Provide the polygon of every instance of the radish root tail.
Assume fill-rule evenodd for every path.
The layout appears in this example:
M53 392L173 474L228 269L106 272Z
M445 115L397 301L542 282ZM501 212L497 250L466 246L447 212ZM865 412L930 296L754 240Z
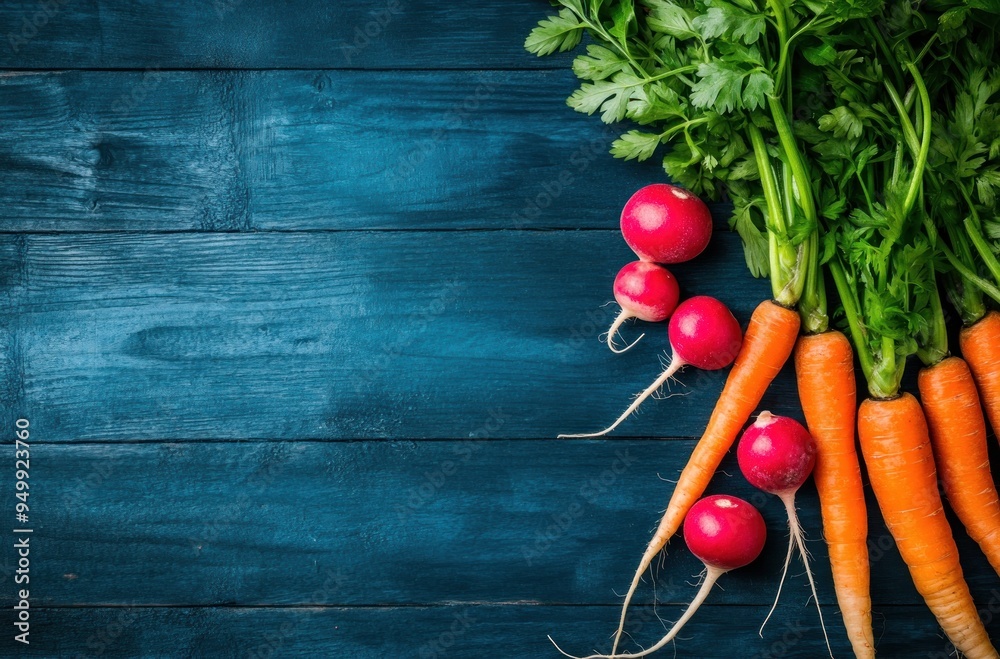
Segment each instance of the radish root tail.
M776 609L779 601L783 586L785 582L791 561L795 544L794 531L789 536L788 545L785 559L779 584L774 601L758 632L760 637L763 638L763 630Z
M803 562L811 589L812 597L815 602L827 649L832 659L833 655L816 589L814 580L809 563L809 555L804 543L804 533L801 527L795 506L793 492L778 495L785 507L789 522L790 532L788 550L775 600L770 611L761 626L759 633L763 638L763 630L768 621L776 608L792 557L793 547L797 547Z
M596 654L583 657L576 657L567 653L560 648L550 636L549 639L560 653L572 659L638 659L652 654L671 642L691 618L706 599L718 579L725 571L718 568L708 567L706 573L705 578L695 597L688 606L684 613L674 624L667 634L662 637L655 645L636 653L616 654L617 638L616 645L611 654Z
M607 344L610 350L616 354L621 354L629 350L641 340L646 335L643 333L624 348L619 349L615 346L614 339L623 323L628 320L636 316L623 309L616 318L608 332L607 339Z
M809 556L804 543L804 534L801 528L794 503L794 495L790 494L781 497L787 510L792 537L798 547L806 572L813 598L815 602L828 653L832 659L833 655L816 589L815 583L809 563Z
M615 429L625 420L638 409L643 402L657 391L678 371L687 364L675 354L672 358L670 364L653 383L642 392L612 425L598 432L582 434L560 434L557 438L592 438L604 436Z

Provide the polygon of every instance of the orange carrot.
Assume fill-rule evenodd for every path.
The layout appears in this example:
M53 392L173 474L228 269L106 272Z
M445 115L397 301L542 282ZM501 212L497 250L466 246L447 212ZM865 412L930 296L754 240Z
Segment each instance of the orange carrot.
M884 519L910 572L913 583L955 647L969 659L1000 657L991 644L964 578L955 541L944 513L937 482L937 474L926 422L921 406L912 395L905 393L893 399L868 399L860 406L858 426L860 441L871 484Z
M701 497L722 460L731 447L743 426L756 408L767 389L792 353L799 330L800 319L797 313L772 301L764 301L755 309L745 334L742 346L705 430L681 474L659 526L644 553L623 604L620 623L611 654L615 654L622 633L629 604L646 569L680 527L689 509Z
M875 657L870 590L870 570L867 545L867 514L860 468L855 443L857 393L851 345L845 336L836 330L800 337L794 353L799 397L809 430L818 445L817 461L813 474L820 500L824 534L828 547L835 590L846 630L857 658Z
M978 543L995 570L1000 574L1000 498L994 483L988 459L986 425L976 387L966 362L959 357L950 357L920 372L918 382L921 400L927 418L935 459L949 503L966 528L970 537Z
M963 329L960 334L960 346L963 356L971 369L989 419L995 433L1000 436L1000 313L992 310L976 323Z

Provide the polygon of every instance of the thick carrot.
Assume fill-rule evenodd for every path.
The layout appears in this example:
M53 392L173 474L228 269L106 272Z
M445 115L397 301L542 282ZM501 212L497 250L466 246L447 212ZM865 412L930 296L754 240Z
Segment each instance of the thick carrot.
M818 445L817 461L813 474L819 495L825 540L828 546L834 584L845 627L857 658L875 657L870 590L870 570L867 545L867 515L861 471L855 444L857 393L851 345L845 336L836 330L800 337L794 353L799 397L809 430Z
M960 565L957 547L943 509L927 424L920 405L912 395L905 393L896 398L883 400L868 399L860 406L858 428L861 445L871 484L883 516L918 591L955 647L969 659L1000 657L992 645L977 611Z
M920 372L918 382L921 400L927 418L935 459L949 503L966 528L970 537L978 543L995 570L1000 574L1000 500L989 466L986 425L975 383L966 362L958 357L950 357Z
M616 633L612 654L616 651L622 633L629 604L646 569L680 527L689 509L701 497L718 467L744 425L756 408L767 389L792 353L799 330L801 320L796 312L771 301L763 301L754 311L745 334L742 346L703 434L682 472L657 530L647 546L623 604L619 628Z
M1000 437L1000 313L992 310L976 323L963 329L960 334L960 346L963 356L971 369L989 419L995 433Z

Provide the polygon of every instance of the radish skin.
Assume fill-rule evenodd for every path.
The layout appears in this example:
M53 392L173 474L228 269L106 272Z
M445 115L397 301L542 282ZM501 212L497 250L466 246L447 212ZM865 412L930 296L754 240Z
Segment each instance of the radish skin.
M763 638L763 630L777 606L795 548L797 548L803 561L813 598L815 602L828 652L833 656L804 542L804 533L800 524L795 505L795 494L813 471L816 460L817 448L814 439L802 425L793 419L774 415L766 411L760 413L757 419L744 433L737 448L737 458L741 471L750 483L761 490L778 496L784 504L788 519L790 534L788 547L780 581L774 602L759 631Z
M614 338L622 324L629 319L635 318L648 322L661 322L668 319L677 307L680 294L676 278L665 268L657 264L641 261L634 261L624 266L616 276L613 289L615 298L622 310L613 323L607 335L607 346L617 354L625 352L643 338L644 333L621 350L614 345Z
M549 635L549 639L560 653L572 659L637 659L652 654L672 641L707 598L718 579L727 572L748 565L760 555L766 540L766 526L758 510L746 501L727 495L714 495L702 499L693 505L684 522L684 537L690 551L705 564L704 579L696 595L683 614L657 643L637 653L616 654L617 643L611 654L595 654L584 657L577 657L562 650Z
M620 220L621 232L626 242L641 260L667 264L681 263L697 257L707 246L712 236L712 220L710 211L703 201L691 192L669 184L658 183L643 187L630 198L623 209Z

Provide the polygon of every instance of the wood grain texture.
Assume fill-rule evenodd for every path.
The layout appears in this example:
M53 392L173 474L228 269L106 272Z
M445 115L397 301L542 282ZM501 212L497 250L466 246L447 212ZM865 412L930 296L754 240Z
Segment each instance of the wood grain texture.
M491 228L615 228L626 199L643 184L664 179L657 162L623 165L607 153L618 132L564 105L575 84L572 72L369 72L285 71L263 72L70 72L0 76L0 163L6 181L0 190L0 231L107 231ZM719 207L716 220L726 222L730 208Z
M567 441L494 440L429 442L279 442L88 445L35 444L32 454L32 511L36 511L32 542L39 556L30 577L35 606L151 605L309 605L320 583L331 580L327 606L361 606L465 604L617 604L670 491L694 442L640 440ZM734 457L728 457L712 484L709 493L730 493L753 502L764 514L770 535L761 560L731 574L713 597L713 604L765 606L773 599L783 559L787 525L783 507L774 497L756 492L739 474ZM920 602L874 504L870 501L874 608ZM637 602L668 604L685 603L692 595L690 582L703 568L678 539L657 567L655 579L642 585ZM799 507L814 558L821 604L835 604L812 484L801 492ZM974 595L982 608L998 598L997 579L974 543L959 532L957 536ZM811 631L817 624L807 603L809 587L797 568L786 585L780 609L800 614ZM11 604L13 557L3 553L1 603ZM13 488L5 488L0 499L8 510L13 508Z
M265 0L215 0L193 3L156 2L122 3L111 0L25 0L0 3L0 68L24 69L151 68L398 68L521 68L567 66L566 59L541 60L523 50L523 40L535 23L553 11L547 3L536 0L489 0L443 7L431 0L339 0L332 2L292 0L276 4Z
M629 336L648 330L646 339L626 355L613 355L598 339L617 313L609 287L619 267L634 257L615 232L481 232L269 234L93 234L8 236L1 241L8 256L5 316L17 319L17 330L8 343L6 412L30 415L45 441L276 438L289 439L398 439L491 437L553 438L561 432L596 430L607 425L658 373L667 342L664 325L626 327ZM673 389L685 395L650 402L619 431L619 436L699 436L727 373L688 370ZM686 294L710 292L721 297L744 323L769 286L734 268L720 272L717 263L742 261L736 234L719 233L703 258L674 268ZM795 409L790 366L762 403L776 411Z
M362 659L409 658L479 658L496 656L539 659L560 657L545 638L550 633L572 651L611 650L607 631L615 626L617 608L584 606L467 606L462 604L442 607L368 608L204 608L38 609L37 638L22 656L96 657L100 656L161 657L259 658L340 656ZM821 634L804 624L816 611L776 612L762 640L755 631L768 609L760 606L739 608L705 605L675 645L658 655L683 659L761 659L826 656ZM885 618L876 621L876 636L886 630L878 645L879 656L896 658L916 656L945 659L949 648L937 633L933 618L917 605L886 608ZM636 608L636 620L628 626L646 647L662 628L655 615L670 621L680 616L680 606L663 606L656 609ZM836 656L849 656L850 649L840 637L831 638ZM835 621L837 612L827 607L825 617Z

